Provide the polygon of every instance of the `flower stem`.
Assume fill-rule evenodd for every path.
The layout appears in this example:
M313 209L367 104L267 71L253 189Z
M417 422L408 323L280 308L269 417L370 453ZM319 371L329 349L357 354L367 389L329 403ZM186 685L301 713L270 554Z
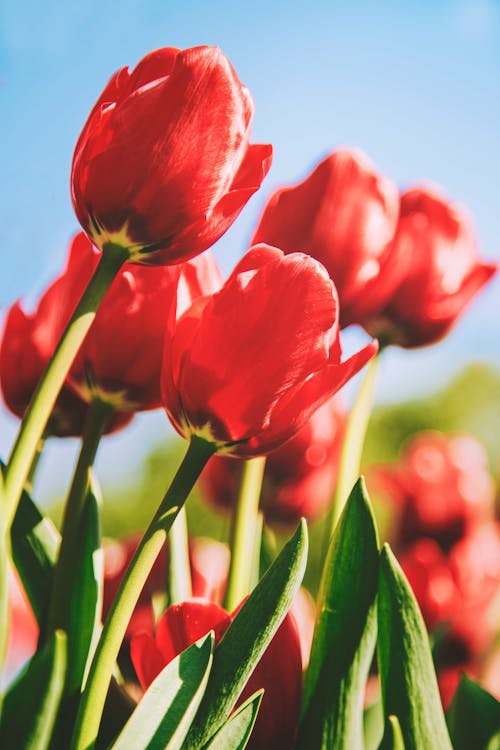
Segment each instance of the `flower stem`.
M45 438L42 436L37 444L35 453L26 480L24 488L29 495L33 495L33 491L35 478L38 469L41 456L45 443Z
M342 447L337 484L333 502L326 526L327 544L334 531L350 492L359 476L362 452L373 401L375 387L378 358L377 354L369 363L362 383L350 414Z
M169 557L168 580L168 604L174 604L186 600L192 596L192 585L189 556L188 533L187 520L185 508L183 506L179 511L178 515L168 533L168 547Z
M109 245L102 255L100 261L61 338L45 372L33 396L14 445L5 471L4 508L7 528L9 528L36 452L38 443L42 435L58 395L77 352L95 316L98 307L118 272L128 256L128 251L124 248Z
M233 524L231 538L231 560L224 604L225 608L231 612L251 590L252 565L255 560L255 546L259 528L258 513L259 503L266 461L266 457L257 457L245 461L239 494L233 519Z
M68 605L73 576L75 552L78 548L77 541L82 513L87 495L90 487L91 471L102 435L112 408L108 404L96 399L90 404L85 423L81 449L66 502L64 512L61 535L61 543L55 571L49 607L45 637L48 638L55 629L62 629L68 632L68 620L70 616Z
M103 629L92 663L78 714L72 742L72 750L91 750L95 745L102 713L114 664L129 621L143 587L154 563L167 537L167 533L206 463L215 450L215 446L193 435L183 461L142 539L126 572Z

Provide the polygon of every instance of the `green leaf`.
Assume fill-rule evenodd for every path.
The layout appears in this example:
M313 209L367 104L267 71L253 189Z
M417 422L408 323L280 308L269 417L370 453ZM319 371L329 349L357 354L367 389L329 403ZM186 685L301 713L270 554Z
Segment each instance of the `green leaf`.
M378 750L405 750L405 747L402 733L398 718L391 714L387 719L384 735Z
M0 748L17 748L24 750L45 750L49 744L63 688L66 662L66 635L61 631L56 631L45 648L33 657L25 670L14 683L5 696L3 716L0 725Z
M98 636L100 628L102 603L103 557L100 541L99 501L94 487L90 487L81 516L78 538L78 546L74 554L75 566L73 572L71 595L68 605L70 614L68 622L68 656L66 693L80 692L85 676L92 644Z
M298 746L307 750L361 750L363 746L363 707L366 682L373 657L376 639L376 596L379 553L375 523L363 480L359 479L353 488L330 544L324 568L318 601L318 611L309 666L306 676Z
M406 750L421 750L426 747L435 750L451 750L451 745L442 708L428 637L423 619L414 596L404 575L388 545L384 545L381 554L379 573L378 606L378 656L385 715L393 714L398 717L402 732Z
M53 572L57 556L60 539L59 534L51 520L44 516L30 497L27 492L23 491L11 528L11 545L13 559L34 613L39 625L43 627L52 584Z
M209 676L213 655L214 636L212 631L183 652L167 665L151 684L119 736L112 746L112 750L174 750L182 748L184 740L203 696Z
M82 511L73 554L74 564L65 572L71 579L70 592L65 606L67 614L65 625L67 629L67 659L66 678L63 697L54 732L55 747L64 747L69 746L81 694L93 653L101 628L103 558L100 542L99 504L95 490L92 486L88 491Z
M218 731L204 750L244 750L247 744L254 726L264 691L261 689L244 702Z
M476 750L485 750L489 742L500 729L500 703L491 695L476 683L463 674L448 713L448 723L453 746L457 750L468 750L472 748Z
M240 609L215 650L214 661L206 692L194 724L186 739L185 750L202 747L225 722L255 667L287 613L302 579L307 559L307 527L303 519L296 532L284 547L272 565Z

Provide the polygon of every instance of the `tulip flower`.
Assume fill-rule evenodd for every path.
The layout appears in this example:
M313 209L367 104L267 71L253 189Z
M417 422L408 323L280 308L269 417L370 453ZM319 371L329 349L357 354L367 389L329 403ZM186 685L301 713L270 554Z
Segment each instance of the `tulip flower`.
M199 294L211 292L221 284L221 277L212 255L206 254L177 267L156 269L126 265L115 280L76 358L48 426L47 434L62 436L81 435L89 403L97 398L113 407L106 429L107 433L123 427L131 420L134 411L156 408L160 405L160 373L166 309L177 294L179 313ZM5 401L13 413L22 418L40 377L46 366L80 296L98 261L99 254L82 232L72 240L66 268L43 294L34 313L26 313L18 301L12 306L7 316L0 348L0 380Z
M438 638L435 650L435 657L438 668L448 669L458 667L477 671L483 655L493 645L498 629L498 614L500 610L500 526L492 521L478 525L470 531L445 555L435 541L423 537L400 553L400 562L414 592L429 630L438 630ZM448 685L444 693L449 699L453 670L443 677L443 686Z
M404 272L403 262L394 258L390 245L396 228L399 208L398 187L390 180L378 174L367 156L355 149L341 149L329 155L299 184L281 189L273 194L266 205L253 239L253 243L265 242L280 248L286 252L305 251L325 265L339 293L341 327L361 322L385 305Z
M179 315L198 295L210 293L221 285L221 277L213 256L207 254L178 266L159 269L129 265L124 267L113 283L76 357L69 374L69 381L77 393L88 402L96 398L119 409L137 411L157 408L161 405L160 378L166 311L172 299L177 299L177 311ZM83 273L83 267L90 269L98 262L99 254L84 235L80 235L79 252L69 258L68 273Z
M453 632L456 638L467 645L468 650L474 654L479 654L489 647L498 633L498 619L500 612L500 524L491 521L477 526L462 538L452 549L449 555L450 567L461 597L460 607L453 622Z
M79 138L74 154L71 180L73 204L80 223L93 242L102 249L108 244L126 247L131 261L142 263L169 264L188 259L210 247L230 226L248 200L259 187L270 166L273 149L268 145L250 145L249 138L254 106L247 88L241 84L229 60L217 47L198 47L182 51L172 48L157 49L142 59L131 73L126 67L115 73L94 106Z
M218 450L235 456L244 457L266 454L297 433L315 410L325 402L377 352L374 341L342 363L338 326L338 303L335 288L321 264L301 252L287 255L275 248L261 245L249 250L218 293L199 298L177 319L171 313L167 327L162 378L163 402L174 426L182 436L197 435L215 444Z
M239 700L238 705L262 687L265 691L254 729L247 747L253 750L273 750L279 747L291 747L295 736L299 716L302 684L302 666L300 642L293 617L289 613L280 626L249 680ZM155 636L144 633L133 638L131 642L131 658L142 686L145 690L163 668L179 653L211 630L215 632L216 645L230 624L236 612L229 614L219 606L205 599L194 598L168 608L157 624Z
M398 225L391 251L395 263L404 253L406 269L405 274L384 309L370 321L365 321L365 326L369 332L380 337L384 342L410 348L434 343L441 339L450 329L473 298L498 270L496 264L481 261L473 228L465 210L448 202L446 198L434 190L419 188L408 191L401 196L401 205Z
M375 479L394 504L397 515L395 533L396 545L401 547L423 536L433 538L446 550L478 523L494 517L494 484L488 468L488 459L482 445L470 435L448 435L430 431L418 434L406 444L400 463L394 467L380 467L374 471Z
M400 554L399 560L405 574L412 588L427 626L431 630L444 623L448 625L455 614L460 602L460 595L446 556L434 540L426 538L421 538Z
M326 403L315 412L301 430L290 440L269 455L266 463L260 503L266 519L271 522L296 523L302 516L311 519L326 511L332 500L337 476L339 455L343 437L346 418L345 414L335 399ZM232 508L235 503L241 479L241 464L231 459L215 455L209 461L200 478L202 489L209 503L222 508Z
M46 290L34 312L25 312L19 299L12 305L5 318L0 346L0 385L5 405L15 415L22 420L32 396L53 352L67 317L71 312L71 300L75 304L78 291L73 285L79 280L80 269L75 273L68 275L69 268ZM82 435L89 405L66 383L61 390L45 430L45 436L69 437ZM105 428L105 433L111 433L127 425L133 419L134 413L114 410L108 418ZM72 247L88 243L83 234L73 240Z

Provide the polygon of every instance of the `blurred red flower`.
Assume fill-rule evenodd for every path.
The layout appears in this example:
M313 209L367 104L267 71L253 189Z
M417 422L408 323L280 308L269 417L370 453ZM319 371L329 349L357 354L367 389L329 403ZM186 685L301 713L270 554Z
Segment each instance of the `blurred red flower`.
M399 221L391 251L396 263L403 254L405 261L405 273L382 313L364 324L369 332L380 337L381 341L409 348L435 343L445 335L475 295L497 271L496 263L483 263L479 257L477 242L470 218L463 208L453 205L443 196L435 190L416 188L402 194Z
M314 518L326 511L332 500L336 483L339 458L346 422L346 414L334 398L321 406L295 436L269 455L266 464L260 506L268 522L296 523L301 517ZM205 496L213 505L224 508L233 507L238 493L242 465L233 459L215 455L209 461L200 478L201 486Z
M271 164L272 148L268 145L250 145L249 138L254 106L249 91L240 82L229 60L217 47L198 47L181 51L172 47L155 50L142 59L131 73L126 67L115 73L94 106L78 140L73 159L71 184L74 207L79 221L90 238L102 249L109 242L129 248L131 261L142 263L169 264L185 260L207 249L226 231L251 196L259 187Z
M332 153L316 166L312 173L299 184L281 189L274 193L267 203L252 241L254 243L264 242L280 248L286 252L302 251L310 254L325 266L334 282L339 295L341 327L360 322L384 307L405 271L402 259L394 257L394 251L390 246L396 228L399 208L398 187L390 180L376 173L374 166L365 154L356 149L341 149Z
M173 300L177 299L177 315L181 314L199 294L210 294L221 286L222 279L214 258L209 252L179 265L159 268L143 267L126 264L118 274L97 313L94 321L75 359L67 379L75 390L86 402L98 398L116 408L135 411L158 408L161 404L160 383L163 343L167 312ZM78 244L74 243L75 252L70 257L67 273L89 274L98 261L99 254L82 233Z
M476 524L494 517L494 484L488 468L488 458L481 444L470 435L445 435L438 432L429 431L419 433L406 443L399 463L395 466L380 466L371 471L373 480L394 504L396 514L394 534L396 547L401 547L423 536L436 540L446 550Z
M299 637L293 617L288 613L251 676L237 704L241 703L262 687L265 691L254 729L247 747L256 750L273 750L292 746L298 724L302 686L302 664ZM144 633L133 638L131 642L131 658L142 686L145 690L161 670L179 653L211 630L215 631L216 644L221 638L237 612L229 614L219 606L207 600L194 598L169 607L159 621L154 635Z
M434 652L444 704L449 704L459 680L460 672L464 669L470 676L481 676L481 662L486 651L492 647L498 634L498 620L500 612L500 525L490 522L476 526L454 545L447 556L433 540L423 538L412 544L400 554L399 559L416 597L428 628L438 634Z
M268 453L298 432L315 410L324 403L361 368L378 351L376 342L371 343L342 363L338 324L338 303L334 286L322 265L305 254L296 253L286 256L276 248L260 245L249 251L239 263L221 290L213 295L199 298L178 320L171 314L166 332L162 380L164 405L176 430L185 437L196 434L217 444L217 449L228 454L244 457Z

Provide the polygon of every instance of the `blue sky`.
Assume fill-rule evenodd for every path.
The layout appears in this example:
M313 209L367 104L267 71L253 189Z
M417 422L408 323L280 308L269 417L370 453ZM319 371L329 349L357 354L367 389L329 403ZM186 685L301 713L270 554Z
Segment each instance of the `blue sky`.
M277 186L300 179L325 154L341 144L362 147L383 171L404 187L424 181L440 184L453 199L467 205L474 216L484 257L500 259L500 4L494 0L399 2L263 2L259 0L245 4L140 0L73 2L2 0L0 7L0 161L1 241L0 308L4 309L20 294L33 298L62 265L69 238L78 227L69 198L69 173L73 147L89 110L113 71L126 64L133 66L143 54L156 47L218 44L231 59L240 77L251 89L256 105L253 141L274 143L274 164L264 185L214 251L226 273L244 251L266 197ZM500 280L493 282L444 343L418 352L387 352L379 390L379 399L404 398L447 381L464 361L482 359L500 364L498 325L500 317ZM145 416L128 437L110 438L110 451L120 451L135 440L145 443L165 430L163 415ZM0 413L0 455L8 451L16 423Z

